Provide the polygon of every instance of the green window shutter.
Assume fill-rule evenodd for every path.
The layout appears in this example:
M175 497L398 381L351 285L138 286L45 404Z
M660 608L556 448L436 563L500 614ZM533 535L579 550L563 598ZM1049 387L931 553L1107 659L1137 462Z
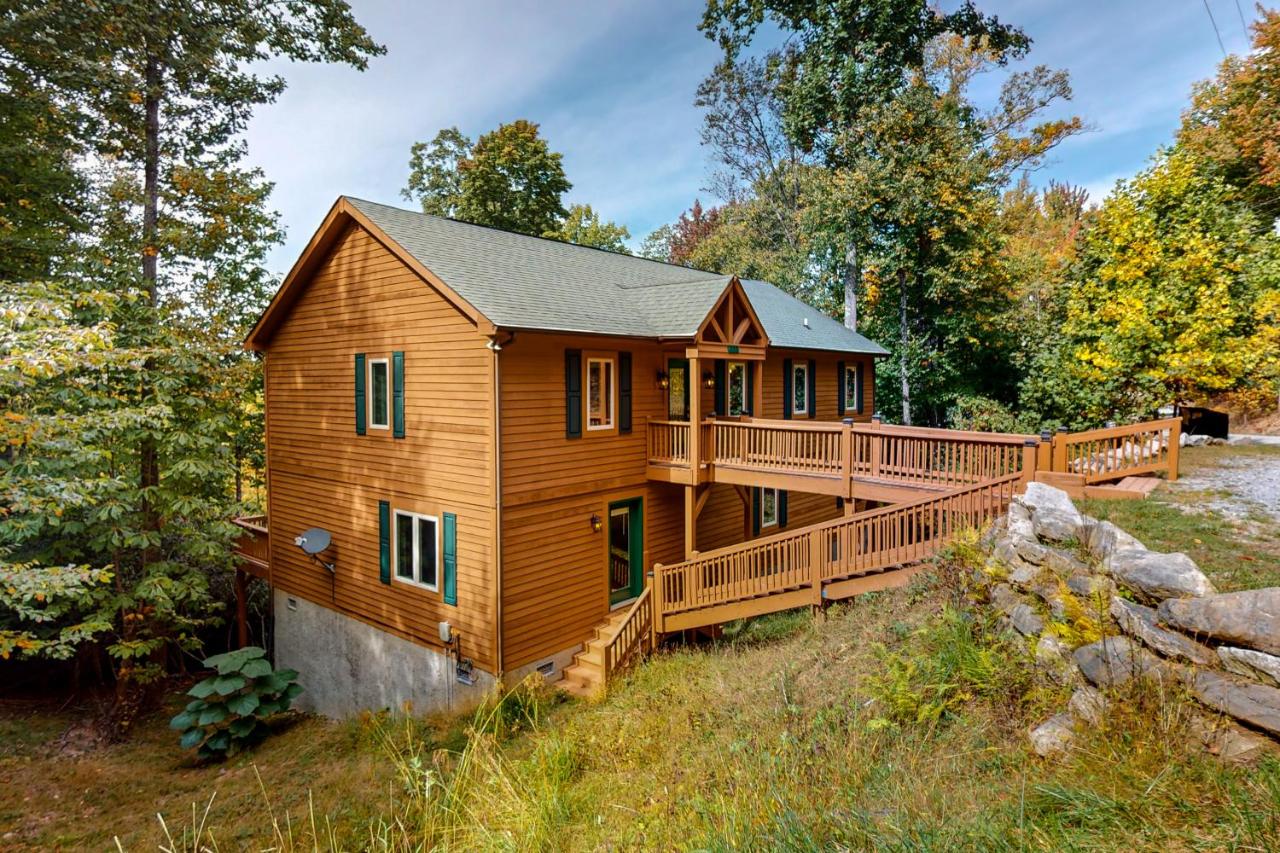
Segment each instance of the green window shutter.
M816 381L817 377L816 372L816 361L812 359L808 363L808 373L807 377L808 383L808 416L811 420L816 418Z
M837 414L843 416L846 412L845 402L846 398L846 365L844 361L837 362L837 391L838 395L837 408Z
M855 391L856 397L856 405L858 414L862 414L864 410L864 362L858 362L856 370L856 387Z
M391 584L391 521L390 504L386 501L380 501L378 505L379 509L379 555L380 577L381 582L385 584Z
M630 352L620 352L618 359L618 409L619 432L624 433L630 433L632 429L632 357Z
M355 410L355 424L356 434L361 435L366 434L366 418L367 414L366 399L366 357L364 353L356 353L355 358L355 398L354 402Z
M755 362L746 362L746 374L745 379L746 383L745 404L746 413L753 416L755 415L754 400L754 375L756 367Z
M404 377L404 353L400 351L395 351L392 357L393 405L393 438L405 438L405 400Z
M793 401L793 394L792 389L793 375L792 371L793 365L791 358L783 360L783 419L792 419Z
M761 528L761 510L762 506L761 491L760 487L751 487L751 527L753 536L758 535Z
M565 353L566 425L566 438L581 438L582 430L582 365L581 350L573 349L567 349Z
M788 491L779 489L777 493L777 517L779 526L784 528L787 524L788 516Z
M723 416L729 414L727 406L727 366L725 360L716 360L714 374L715 379L714 402L714 415Z
M443 513L443 569L444 573L443 584L443 599L445 604L457 605L456 577L457 565L456 532L456 515L452 513Z

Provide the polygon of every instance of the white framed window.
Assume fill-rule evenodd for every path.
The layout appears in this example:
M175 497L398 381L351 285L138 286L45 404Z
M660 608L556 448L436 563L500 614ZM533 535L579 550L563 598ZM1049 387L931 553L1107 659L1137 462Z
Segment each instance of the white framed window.
M434 591L438 591L439 565L439 525L436 517L399 510L394 512L393 555L394 578L398 581L415 585Z
M808 406L809 396L809 376L808 363L798 362L792 365L792 414L809 414Z
M369 360L369 405L368 419L370 427L376 429L388 429L390 424L391 384L389 362L386 358Z
M726 399L727 414L731 416L739 416L746 413L747 388L747 372L745 362L729 362L726 367L726 376L727 380Z
M615 424L614 415L616 407L615 361L611 358L595 357L588 357L586 368L587 373L586 404L587 411L586 426L588 430L612 430Z
M778 526L778 490L773 488L761 488L760 495L760 525L762 529L767 527Z
M861 413L858 407L859 391L858 385L859 379L859 372L856 365L850 366L846 365L844 381L844 411Z

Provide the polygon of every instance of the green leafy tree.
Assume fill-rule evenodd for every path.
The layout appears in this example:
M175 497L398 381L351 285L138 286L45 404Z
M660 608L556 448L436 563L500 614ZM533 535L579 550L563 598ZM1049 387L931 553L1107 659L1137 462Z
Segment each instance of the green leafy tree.
M470 222L538 236L558 230L567 213L561 198L572 186L565 176L560 153L552 151L535 123L520 119L482 135L474 145L454 127L440 132L428 146L417 142L411 150L410 179L403 195L419 201L425 212L454 217Z
M1267 342L1275 339L1274 306L1279 285L1276 235L1260 234L1255 215L1226 184L1189 153L1177 148L1164 152L1151 168L1117 187L1102 206L1092 227L1084 234L1065 306L1061 342L1028 381L1027 398L1069 424L1095 423L1108 418L1130 419L1149 416L1157 406L1178 399L1198 399L1243 386L1269 370Z
M562 222L554 229L543 234L542 236L580 245L630 254L624 242L631 237L627 228L609 221L601 221L597 212L592 209L590 205L571 205Z
M171 652L195 649L199 631L217 616L209 586L228 569L238 447L251 455L255 427L250 405L258 367L239 351L239 340L273 284L261 266L267 249L281 238L275 215L266 207L270 186L259 172L243 167L241 134L255 106L272 101L284 89L283 79L261 74L262 60L341 61L362 68L379 51L340 0L118 2L106 4L10 2L10 12L58 35L62 64L79 71L53 79L59 100L83 104L89 113L83 144L96 154L86 231L59 291L75 307L78 293L109 293L115 300L64 312L63 326L111 329L109 345L89 353L56 351L62 332L33 350L37 359L65 360L67 368L8 390L10 407L27 429L12 433L0 480L7 507L0 543L5 564L30 573L72 564L111 575L106 597L86 596L75 616L107 629L90 632L104 642L116 675L117 704L106 722L110 734L121 735L165 668ZM33 296L20 286L14 290L18 315ZM61 647L37 644L32 654Z

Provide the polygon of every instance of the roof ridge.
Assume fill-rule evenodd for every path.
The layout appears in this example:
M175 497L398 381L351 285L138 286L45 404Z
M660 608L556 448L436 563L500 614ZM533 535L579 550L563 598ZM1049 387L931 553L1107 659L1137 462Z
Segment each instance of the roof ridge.
M721 273L681 265L629 253L592 246L587 246L553 238L543 237L500 227L471 222L456 218L427 213L423 211L410 209L349 195L341 196L349 201L374 205L399 212L442 221L464 226L496 232L552 245L570 247L574 249L594 251L619 258L645 262L671 268L688 270L705 274L709 276L721 276Z

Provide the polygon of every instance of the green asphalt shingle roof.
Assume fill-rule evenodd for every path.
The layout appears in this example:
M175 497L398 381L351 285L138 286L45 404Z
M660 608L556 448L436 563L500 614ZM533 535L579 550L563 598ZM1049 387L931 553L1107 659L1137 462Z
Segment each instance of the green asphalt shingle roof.
M479 226L350 197L345 198L395 242L498 327L645 337L693 337L732 277L606 251ZM773 346L887 355L883 348L764 281L741 282Z

